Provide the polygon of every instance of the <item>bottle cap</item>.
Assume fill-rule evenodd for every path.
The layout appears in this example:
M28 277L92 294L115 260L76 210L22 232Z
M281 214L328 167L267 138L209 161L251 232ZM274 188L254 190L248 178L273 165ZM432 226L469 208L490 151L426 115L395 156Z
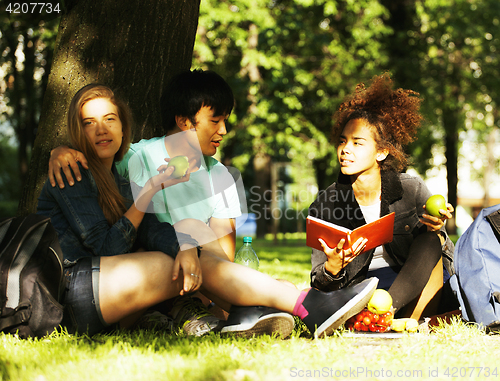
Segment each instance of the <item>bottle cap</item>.
M243 242L246 243L251 243L252 241L252 237L249 237L247 236L243 238Z

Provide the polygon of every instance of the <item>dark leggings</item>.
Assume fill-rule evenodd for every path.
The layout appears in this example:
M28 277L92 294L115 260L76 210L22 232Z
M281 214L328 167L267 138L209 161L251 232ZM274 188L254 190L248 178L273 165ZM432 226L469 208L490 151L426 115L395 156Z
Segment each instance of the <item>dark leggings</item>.
M416 237L411 245L407 259L388 291L391 295L393 299L393 307L399 310L419 296L428 282L432 272L442 255L441 243L437 234L433 232L427 232Z

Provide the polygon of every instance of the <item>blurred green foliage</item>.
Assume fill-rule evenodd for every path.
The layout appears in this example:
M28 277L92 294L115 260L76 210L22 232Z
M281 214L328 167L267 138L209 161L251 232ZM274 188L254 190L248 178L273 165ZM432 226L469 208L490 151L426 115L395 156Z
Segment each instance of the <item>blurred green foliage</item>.
M496 0L413 0L402 2L386 0L203 0L201 4L198 31L193 57L193 68L213 69L227 79L236 96L236 107L229 121L231 128L221 148L221 161L241 170L248 190L256 183L255 159L264 156L281 165L278 188L282 193L281 206L296 209L298 216L312 201L308 196L327 186L335 179L338 169L335 150L330 138L332 115L345 95L353 91L357 84L385 71L391 71L398 86L414 89L424 97L423 110L426 120L419 132L418 141L409 147L414 166L422 175L435 165L446 165L451 178L458 164L464 161L459 150L463 139L473 139L479 152L484 152L484 144L499 125L498 109L500 82L500 3ZM0 23L1 122L11 124L25 156L13 154L18 160L17 174L25 173L26 159L33 141L57 31L57 20L15 18L2 13ZM12 169L2 160L0 179L8 179L11 190L19 186L6 175ZM12 192L3 185L0 190L0 201L19 196L20 188ZM438 152L446 155L446 164L438 164L432 160ZM476 167L476 178L482 178L488 165ZM282 228L287 231L299 223L295 219Z
M0 218L12 216L16 214L19 196L20 182L19 171L17 157L17 148L12 146L9 142L10 139L0 136L0 199Z
M9 159L0 161L0 215L14 215L17 211L17 207L28 172L29 162L36 135L38 123L42 107L43 96L48 80L57 33L60 13L54 12L49 14L40 10L48 3L32 3L27 12L9 12L5 9L6 3L0 6L0 138L1 149L0 157ZM12 134L15 138L15 143L8 139Z

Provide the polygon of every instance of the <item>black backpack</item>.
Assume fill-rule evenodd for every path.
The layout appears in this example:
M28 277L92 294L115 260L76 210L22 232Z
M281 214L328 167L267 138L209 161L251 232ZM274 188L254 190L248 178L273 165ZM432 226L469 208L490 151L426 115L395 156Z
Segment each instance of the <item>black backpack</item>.
M16 217L0 220L0 331L7 333L18 334L21 338L45 336L55 330L61 323L63 316L63 307L60 303L65 284L62 265L63 255L58 241L57 234L47 217L35 214L31 214L25 217Z

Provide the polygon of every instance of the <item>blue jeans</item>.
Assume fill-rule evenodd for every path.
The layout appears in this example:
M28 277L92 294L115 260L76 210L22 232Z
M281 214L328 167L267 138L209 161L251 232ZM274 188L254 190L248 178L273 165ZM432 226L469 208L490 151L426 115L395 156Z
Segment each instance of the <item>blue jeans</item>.
M385 289L387 291L393 283L396 278L398 274L397 270L388 266L377 269L368 271L366 278L374 277L378 277L379 281L377 288Z
M65 310L63 323L70 333L77 332L84 334L93 335L100 332L104 332L112 330L114 326L106 323L103 318L101 313L99 301L99 289L100 257L84 257L77 261L75 265L65 268L64 272L67 280L68 284L64 300Z

